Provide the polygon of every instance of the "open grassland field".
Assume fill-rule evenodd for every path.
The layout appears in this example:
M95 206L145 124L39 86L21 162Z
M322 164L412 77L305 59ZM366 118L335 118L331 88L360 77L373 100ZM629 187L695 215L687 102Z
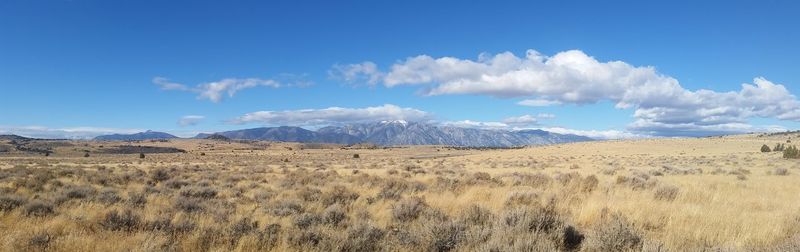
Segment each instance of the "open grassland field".
M783 158L780 152L761 153L760 146L786 142L792 135L744 135L729 137L590 142L499 150L459 149L431 146L393 148L345 147L333 145L197 140L122 142L0 140L0 250L97 251L295 251L757 251L800 251L800 161Z

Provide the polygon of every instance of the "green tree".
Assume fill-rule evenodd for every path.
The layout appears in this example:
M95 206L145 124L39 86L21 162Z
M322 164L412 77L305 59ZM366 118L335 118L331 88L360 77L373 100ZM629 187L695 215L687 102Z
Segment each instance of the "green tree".
M796 159L800 158L800 153L797 148L798 147L793 146L789 146L783 150L783 157L785 158L792 159Z

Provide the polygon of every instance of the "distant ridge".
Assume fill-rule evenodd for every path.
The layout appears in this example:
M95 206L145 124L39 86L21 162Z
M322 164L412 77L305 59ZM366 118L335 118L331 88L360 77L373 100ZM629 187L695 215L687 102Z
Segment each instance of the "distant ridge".
M230 141L231 139L225 136L218 134L212 134L203 138L206 139L213 140L224 141Z
M295 142L312 143L325 143L348 144L367 143L385 146L406 145L439 145L485 147L507 147L529 145L539 145L586 141L592 141L593 139L583 136L568 134L559 134L541 130L518 130L520 131L478 129L436 125L423 123L398 120L372 123L353 124L342 126L329 126L312 131L297 127L284 126L280 127L266 127L213 133L230 139L245 140L261 140ZM206 139L213 134L201 133L193 138Z
M168 139L173 139L178 137L167 133L148 130L149 131L131 134L119 134L103 135L95 137L94 140L109 141L126 141L145 140Z
M308 130L298 127L283 126L279 127L267 127L239 130L220 132L212 134L201 133L193 138L205 139L213 135L218 135L226 137L230 139L243 140L262 140L277 141L292 142L315 143L327 143L350 144L354 144L362 142L359 138L351 135L339 133L322 133Z
M30 138L17 135L9 134L11 135L0 135L0 140L7 140L20 141L27 140L31 140L34 138Z

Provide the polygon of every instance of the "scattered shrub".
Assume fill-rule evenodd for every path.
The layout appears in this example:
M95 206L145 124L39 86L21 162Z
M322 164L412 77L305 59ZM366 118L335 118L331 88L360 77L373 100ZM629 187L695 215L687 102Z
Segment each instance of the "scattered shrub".
M788 169L784 168L775 168L771 173L772 175L781 176L785 176L789 174L789 173Z
M640 190L652 188L656 185L656 181L650 179L648 175L644 174L640 174L632 176L627 176L621 175L616 177L616 183L619 185L624 185L629 187L635 190Z
M210 199L216 197L216 196L218 192L216 189L208 187L188 186L190 187L185 187L178 193L182 196L187 197L193 197L197 198Z
M383 230L370 224L364 222L360 222L355 225L348 228L347 231L347 238L341 245L343 251L358 252L381 251L380 242L383 238L385 234Z
M301 230L296 232L290 232L287 238L289 245L299 250L308 250L308 248L312 248L317 246L323 239L323 237L318 231L314 230Z
M174 200L173 206L177 209L186 212L198 212L203 210L203 206L201 204L198 199L192 198L183 197L179 197Z
M581 191L584 192L591 192L595 190L599 184L599 182L598 178L594 175L590 175L586 177L582 180L581 187Z
M319 215L311 213L304 213L294 219L293 224L300 229L306 229L310 227L318 224L322 222L322 218Z
M472 205L468 207L461 212L461 220L468 225L473 226L489 226L494 219L494 215L488 210L484 208L477 205Z
M115 190L108 188L104 188L97 196L97 201L107 204L114 204L121 201L122 199L117 193Z
M233 239L237 240L241 237L250 233L258 229L258 222L251 219L247 217L244 217L235 222L231 224L230 229L230 234L233 238Z
M29 248L36 248L33 250L38 251L47 251L48 248L52 239L51 235L45 232L40 232L32 235L29 240L27 244Z
M36 200L28 203L24 206L24 213L26 216L43 217L48 216L54 214L54 208L52 204L41 201Z
M262 251L269 251L278 245L280 241L281 227L279 224L269 224L263 231L258 234L257 248Z
M278 216L287 216L295 214L302 213L304 209L300 203L296 201L288 200L284 200L278 202L267 208L267 212L273 215Z
M663 185L665 186L660 186L656 188L654 194L654 198L657 200L669 201L673 201L677 196L679 192L679 188L675 186L667 185Z
M70 187L65 189L62 193L66 198L73 199L85 199L95 194L96 190L94 188L87 186L78 186L76 187Z
M395 221L406 222L414 220L418 218L421 212L427 208L427 205L423 199L418 197L411 197L413 198L406 199L399 202L392 207L392 216Z
M765 144L763 145L762 146L760 150L762 153L771 152L771 151L770 147ZM777 149L776 147L776 151L778 151Z
M800 151L793 145L789 147L788 147L783 150L783 157L789 159L796 159L800 158Z
M323 214L323 219L324 223L334 226L338 225L343 221L347 219L347 215L345 211L340 205L336 204L335 204L326 208Z
M427 239L425 251L450 251L456 248L457 245L464 240L465 227L462 223L450 221L434 221L425 223L424 236Z
M139 193L131 191L132 192L128 192L128 199L127 203L131 206L136 207L143 207L146 203L147 202L146 195L143 193Z
M345 186L337 185L333 187L333 189L322 194L320 198L323 205L328 206L335 204L348 205L352 202L358 199L360 195L359 194L348 189Z
M505 202L506 207L510 207L527 206L529 205L538 204L539 196L536 192L530 191L526 191L522 192L518 191L510 192Z
M157 183L168 180L171 177L168 170L162 168L158 168L151 171L150 176L151 180Z
M641 251L643 242L642 238L638 231L620 215L614 214L605 221L601 223L593 230L592 234L587 239L582 248L588 251Z
M185 180L181 179L174 178L168 180L163 183L163 186L172 189L179 189L185 186L189 185L189 182Z
M129 232L133 230L137 227L141 221L141 218L133 213L130 209L126 209L125 211L119 212L117 210L113 210L105 214L104 218L99 222L100 226L107 230L114 231L124 231Z
M25 204L27 200L27 199L17 195L3 195L1 196L0 197L0 211L10 211L15 209Z

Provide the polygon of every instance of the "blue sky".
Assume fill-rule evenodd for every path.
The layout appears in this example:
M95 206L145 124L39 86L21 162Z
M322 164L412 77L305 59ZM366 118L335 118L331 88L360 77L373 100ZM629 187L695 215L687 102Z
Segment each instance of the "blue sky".
M321 125L384 119L412 119L452 125L493 128L540 128L605 137L706 135L799 128L798 102L793 95L800 93L796 59L800 58L799 4L789 1L731 1L642 3L638 1L555 1L542 3L482 1L466 4L462 1L355 1L334 3L330 1L12 1L0 1L0 132L45 136L81 136L152 129L188 136L203 132L287 124L313 128ZM203 95L212 85L226 85L214 99ZM521 106L523 100L550 100L550 106ZM513 53L508 66L486 60ZM757 91L743 92L742 83L752 84ZM608 62L622 62L626 67L615 67ZM361 71L368 65L377 66L373 71ZM231 97L232 87L240 87ZM404 66L412 72L399 72Z

